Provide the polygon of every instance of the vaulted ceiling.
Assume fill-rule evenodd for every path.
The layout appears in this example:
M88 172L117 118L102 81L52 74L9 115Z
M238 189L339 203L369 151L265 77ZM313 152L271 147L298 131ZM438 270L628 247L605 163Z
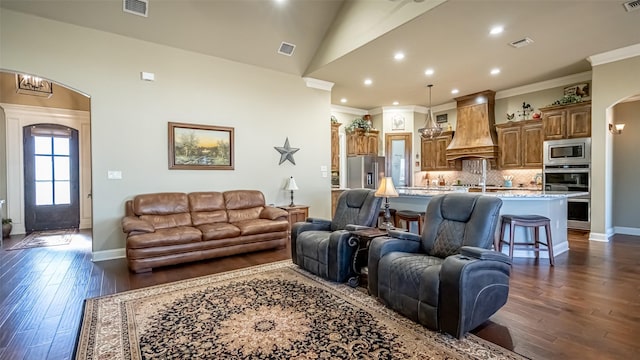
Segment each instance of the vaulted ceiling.
M428 105L426 84L433 83L433 105L449 102L455 97L488 89L499 91L590 70L589 56L640 43L640 11L626 11L621 0L578 1L560 0L553 1L523 0L501 1L476 0L149 0L147 18L123 12L123 0L80 1L74 0L1 0L0 7L64 22L297 75L333 82L332 103L362 109L390 106L394 100L401 105ZM296 45L291 57L276 53L282 41ZM534 41L527 46L515 49L509 43L528 37ZM498 24L505 28L501 34L489 35L490 29ZM406 56L401 60L393 59L398 51ZM494 67L501 70L496 76L489 73ZM433 69L434 75L425 75L425 69ZM450 94L453 88L460 90L458 95ZM371 79L371 85L364 85L364 79Z

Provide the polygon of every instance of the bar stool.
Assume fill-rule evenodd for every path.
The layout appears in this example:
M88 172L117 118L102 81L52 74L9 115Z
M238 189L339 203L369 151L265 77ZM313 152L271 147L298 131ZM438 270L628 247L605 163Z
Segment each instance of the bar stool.
M422 230L423 222L423 218L425 214L424 212L419 212L408 210L400 210L396 212L395 219L396 226L400 226L402 221L404 221L406 225L407 231L410 231L411 227L411 223L415 222L417 223L418 235L420 235Z
M497 251L501 252L503 243L509 243L509 256L512 260L513 258L514 245L533 245L536 253L536 259L539 259L539 251L545 251L540 249L539 244L546 246L549 256L551 266L554 266L553 246L550 227L550 219L546 217L538 215L501 215L501 225L499 238L494 241L494 246ZM534 229L534 243L524 242L515 242L514 240L515 226L520 226ZM539 227L544 225L545 229L547 242L545 243L540 241ZM508 224L510 234L508 242L504 240L505 229Z
M385 217L385 209L383 208L384 209L380 209L378 218L377 227L381 227L385 220L384 215ZM390 218L389 220L392 224L394 228L396 225L395 217L396 213L396 209L390 208L389 207Z

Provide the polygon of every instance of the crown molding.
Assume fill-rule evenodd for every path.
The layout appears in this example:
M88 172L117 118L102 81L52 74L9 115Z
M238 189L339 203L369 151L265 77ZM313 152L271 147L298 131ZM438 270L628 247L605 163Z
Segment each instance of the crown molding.
M366 110L355 108L348 107L340 105L331 105L331 112L338 112L351 114L358 115L364 115L369 114L371 113Z
M591 81L592 77L592 71L587 71L585 72L579 73L558 78L540 82L505 90L496 92L495 98L499 99L521 95L553 88L565 86L568 84L587 81Z
M594 55L588 57L587 60L591 63L592 67L625 59L633 57L640 56L640 44L633 45Z
M303 77L302 79L304 80L307 87L327 91L331 91L333 86L336 85L332 82L330 82L313 78L307 77Z

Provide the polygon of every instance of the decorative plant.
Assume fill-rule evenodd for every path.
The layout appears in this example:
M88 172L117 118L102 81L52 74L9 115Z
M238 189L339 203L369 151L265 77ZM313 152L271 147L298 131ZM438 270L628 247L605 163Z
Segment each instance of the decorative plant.
M362 129L368 132L368 131L372 129L372 126L370 120L366 120L362 118L356 118L346 127L346 131L351 132L355 131L357 129Z
M7 224L11 224L12 223L12 219L10 218L2 218L2 223L3 225Z
M333 124L338 123L338 121L336 117L332 115L331 116L331 123Z
M578 103L582 102L582 98L581 96L572 94L573 95L564 95L561 99L554 101L552 105L562 105Z

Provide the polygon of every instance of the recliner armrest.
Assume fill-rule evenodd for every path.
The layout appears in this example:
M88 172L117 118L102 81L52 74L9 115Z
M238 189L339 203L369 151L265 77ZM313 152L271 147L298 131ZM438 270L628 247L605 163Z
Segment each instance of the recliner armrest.
M368 229L371 229L371 227L359 225L352 224L348 224L345 226L345 230L350 231L356 231Z
M316 224L322 225L328 227L329 229L331 225L331 221L326 219L316 218L310 217L306 219L306 222Z
M389 236L394 238L413 241L420 242L421 240L421 236L417 234L406 231L400 230L389 230L388 232Z
M487 260L500 261L508 264L512 263L510 258L507 255L493 250L476 247L466 246L460 247L460 255L481 260Z

